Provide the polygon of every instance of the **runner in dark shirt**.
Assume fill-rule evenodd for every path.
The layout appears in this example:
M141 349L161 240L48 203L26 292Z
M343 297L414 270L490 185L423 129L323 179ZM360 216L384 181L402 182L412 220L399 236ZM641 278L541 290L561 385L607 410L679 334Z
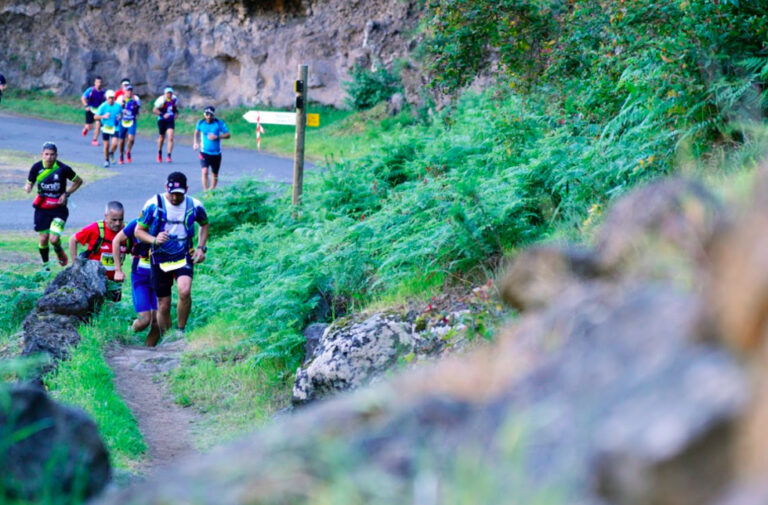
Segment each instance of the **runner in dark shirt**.
M61 245L61 234L68 216L67 202L69 197L82 185L83 181L68 165L57 161L57 146L52 142L47 142L43 145L42 160L35 163L31 167L25 187L25 192L30 193L34 185L37 185L38 194L33 203L35 209L34 218L34 228L39 234L39 251L45 270L49 270L48 262L49 258L49 241L54 248L61 266L65 266L69 260ZM71 187L67 190L67 180L73 181Z
M106 101L105 91L102 87L102 77L96 76L92 87L87 88L81 97L82 104L85 109L85 124L82 131L82 136L86 136L89 131L95 126L94 136L91 143L95 146L99 145L98 139L100 127L100 122L94 118L94 114L100 105Z

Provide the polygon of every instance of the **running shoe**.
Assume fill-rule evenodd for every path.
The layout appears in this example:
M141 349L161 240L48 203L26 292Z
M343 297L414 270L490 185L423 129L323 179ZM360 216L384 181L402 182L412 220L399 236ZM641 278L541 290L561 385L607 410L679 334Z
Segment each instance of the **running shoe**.
M91 141L91 145L95 146L99 146L99 142L95 139Z
M123 155L121 155L118 160L118 164L122 165L123 163L124 165L124 159Z
M105 160L103 166L105 168L109 167L110 166L110 162L109 160Z
M157 161L158 163L162 163L162 158L161 154L158 154L157 157Z
M166 158L166 162L169 163L173 162L172 161L171 155L169 153Z
M126 155L126 161L127 163L131 163L132 161L131 153L129 152L127 152Z
M88 130L85 126L82 131L82 136L86 136L88 131Z
M59 253L57 253L58 257L59 263L62 267L67 265L68 261L68 257L64 251L63 250Z

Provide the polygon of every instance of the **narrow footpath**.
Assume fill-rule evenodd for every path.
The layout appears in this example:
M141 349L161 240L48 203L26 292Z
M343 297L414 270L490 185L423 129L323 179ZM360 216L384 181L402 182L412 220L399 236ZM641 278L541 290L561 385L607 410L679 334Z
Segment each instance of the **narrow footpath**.
M106 358L115 375L114 381L117 390L138 421L139 428L148 447L148 454L139 469L140 473L147 474L157 468L169 465L177 459L197 452L194 446L191 430L197 419L192 409L180 407L173 400L164 377L165 373L179 365L180 356L186 345L186 341L182 339L167 343L163 343L154 348L117 345L106 350Z

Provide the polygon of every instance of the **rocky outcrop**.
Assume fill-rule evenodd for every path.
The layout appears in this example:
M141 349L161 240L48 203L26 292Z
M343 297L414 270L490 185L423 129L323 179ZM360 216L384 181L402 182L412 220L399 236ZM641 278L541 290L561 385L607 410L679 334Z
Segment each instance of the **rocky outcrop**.
M377 314L359 322L345 321L336 323L325 330L319 343L313 350L313 355L308 356L309 363L298 370L294 384L292 402L296 405L304 403L365 384L375 377L392 367L399 357L411 352L414 345L411 324L385 315Z
M111 472L107 451L99 436L96 426L85 413L73 408L62 406L50 400L44 391L36 388L0 386L0 459L3 469L0 473L0 495L6 498L19 498L35 502L44 502L55 496L74 504L101 491L110 479Z
M548 246L527 252L502 283L502 293L513 293L523 311L520 318L497 336L497 342L467 355L455 355L359 391L307 406L279 424L197 460L183 463L142 483L99 500L100 505L127 503L172 504L320 503L327 500L354 503L494 503L667 504L764 503L768 460L764 434L768 426L768 367L765 363L766 303L751 304L752 316L728 320L728 292L741 289L763 298L768 289L762 255L748 256L745 265L727 269L768 236L768 221L752 220L751 234L719 219L719 211L703 215L695 208L719 208L709 193L696 191L692 205L631 206L632 198L647 198L649 189L644 187L615 208L633 208L635 238L609 231L615 223L610 215L596 248L578 250ZM655 186L653 194L672 204L697 184L677 180ZM718 307L705 324L702 306L709 301ZM745 330L733 342L720 329ZM315 349L315 359L331 349L322 343ZM555 264L555 276L535 271ZM660 250L656 246L661 235L671 244ZM659 210L656 219L637 215ZM759 208L754 215L768 215L768 206ZM523 286L530 287L534 295L525 299ZM762 269L760 274L746 275L750 268ZM675 274L682 267L684 283Z
M69 349L80 342L78 327L87 320L100 308L106 294L106 273L103 266L94 261L76 258L71 266L60 272L47 287L42 297L38 300L37 309L29 314L22 324L22 355L41 355L47 358L47 363L32 382L41 383L41 377L55 368L56 362L69 358Z
M394 0L354 1L328 0L275 0L264 2L248 0L212 0L205 2L154 0L123 0L112 2L97 0L36 0L0 0L0 28L4 34L4 42L0 47L0 68L12 87L43 89L66 95L81 93L97 74L103 76L108 87L115 88L123 77L130 76L145 104L157 97L168 84L174 87L183 105L199 106L211 103L218 105L263 104L286 107L294 103L293 85L299 64L309 64L308 92L310 100L341 107L346 102L343 81L348 80L348 71L356 64L373 67L407 56L408 34L418 16L417 2ZM46 18L46 29L40 29L40 18Z

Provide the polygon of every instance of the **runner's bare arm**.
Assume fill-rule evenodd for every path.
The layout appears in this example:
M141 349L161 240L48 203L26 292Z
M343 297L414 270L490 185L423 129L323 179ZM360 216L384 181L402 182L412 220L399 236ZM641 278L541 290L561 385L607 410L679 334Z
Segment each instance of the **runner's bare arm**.
M71 194L78 190L83 183L83 179L78 176L74 176L76 177L72 181L72 185L69 190L62 194L59 200L59 204L62 205L66 204L66 201Z
M26 193L30 193L33 186L32 182L27 181L25 185L25 189Z
M193 150L197 150L200 146L200 142L202 142L202 135L201 131L196 129L193 136ZM200 139L199 141L197 140Z
M205 260L206 254L201 248L206 245L209 233L209 224L205 224L200 226L200 231L198 241L198 245L193 254L193 263L201 263Z
M140 223L136 226L135 233L136 238L145 243L152 244L162 244L168 241L168 233L165 231L158 233L157 237L152 236L147 229L143 224Z
M69 237L69 245L70 257L74 259L75 258L77 257L77 244L78 244L75 233Z
M120 245L128 239L122 229L115 237L112 242L112 251L115 252L113 256L115 264L115 268L114 279L117 282L121 282L125 280L125 275L122 269L122 258L120 252Z

